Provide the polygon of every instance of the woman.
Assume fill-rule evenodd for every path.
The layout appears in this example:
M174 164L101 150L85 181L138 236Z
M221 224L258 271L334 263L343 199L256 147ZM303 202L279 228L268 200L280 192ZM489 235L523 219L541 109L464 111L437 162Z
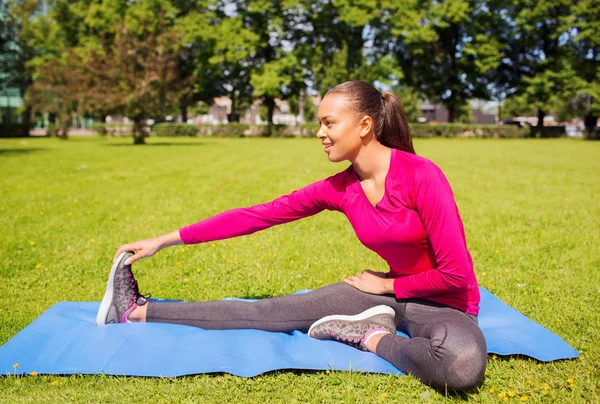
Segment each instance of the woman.
M350 161L351 165L342 172L266 203L224 212L166 235L121 246L116 254L107 289L97 317L97 324L125 322L162 322L191 325L207 329L227 329L250 328L272 331L302 330L315 338L337 340L377 354L401 370L438 389L463 390L475 387L482 381L487 359L485 340L478 326L479 293L461 219L449 184L441 170L432 162L415 154L408 125L399 99L390 92L382 93L365 81L350 81L337 86L328 92L320 104L318 114L321 126L317 134L331 162ZM361 242L386 260L390 267L389 273L367 271L308 293L266 299L253 303L234 301L183 302L150 302L140 294L130 264L168 246L199 243L245 235L273 226L313 215L325 209L341 211L347 216ZM394 334L397 328L412 337L407 338Z

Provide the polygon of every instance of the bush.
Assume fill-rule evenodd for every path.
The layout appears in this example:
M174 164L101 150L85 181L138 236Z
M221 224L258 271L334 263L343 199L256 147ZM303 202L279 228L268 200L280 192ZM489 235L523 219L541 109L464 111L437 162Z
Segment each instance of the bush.
M531 136L529 128L522 128L512 125L480 125L457 123L426 124L412 123L410 125L413 138L448 137L498 138L525 138ZM268 136L266 125L260 125L240 123L234 123L214 125L197 125L166 123L154 125L153 132L158 136L216 136L221 137ZM319 123L313 122L295 126L278 124L271 127L271 137L315 137L320 127Z
M544 127L540 128L536 127L531 127L530 131L531 137L540 138L556 138L566 136L566 130L564 126L552 126L548 127Z
M299 125L299 133L298 135L302 137L316 137L317 132L319 131L320 125L321 124L315 123L307 123Z
M29 136L29 131L26 125L21 124L17 123L0 123L0 137L25 137Z
M289 125L278 124L272 124L271 129L270 137L296 137L298 132L297 127ZM264 126L262 129L262 136L269 136L268 130L268 126Z
M46 135L46 136L51 137L57 137L58 135L59 125L55 123L49 123L47 128Z
M242 123L228 123L230 124L214 125L204 125L202 133L205 134L222 137L241 137L249 135L252 135L251 130L251 125ZM210 133L205 133L205 131L208 132Z
M199 132L199 128L195 125L175 123L160 123L153 126L152 130L156 136L164 136L168 137L183 136L187 136L192 137L197 136Z
M90 130L94 131L97 134L103 136L107 135L108 132L106 123L95 123L91 125L90 126Z
M410 123L412 137L417 138L444 137L463 137L486 138L524 138L529 136L529 130L520 128L513 125L479 125L455 123L428 124Z
M584 139L589 140L600 140L600 127L595 127L594 130L590 131L591 130L585 130L584 133Z

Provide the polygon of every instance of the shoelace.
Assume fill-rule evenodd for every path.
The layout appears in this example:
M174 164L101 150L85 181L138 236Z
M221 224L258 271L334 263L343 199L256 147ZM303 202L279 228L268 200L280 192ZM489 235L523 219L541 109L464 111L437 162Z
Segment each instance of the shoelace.
M131 288L131 295L129 303L129 307L132 307L135 303L136 305L138 300L141 296L142 297L147 300L152 296L150 294L144 295L142 295L139 291L137 280L136 281L131 272L127 274L127 277L130 278Z
M364 340L364 335L361 335L359 338L355 339L344 338L338 335L333 331L331 331L330 335L332 339L346 344L362 350L363 348L360 343Z

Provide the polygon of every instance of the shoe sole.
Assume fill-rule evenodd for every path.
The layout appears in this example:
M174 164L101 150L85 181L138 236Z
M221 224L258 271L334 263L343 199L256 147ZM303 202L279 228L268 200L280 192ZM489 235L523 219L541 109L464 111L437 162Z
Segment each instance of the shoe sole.
M355 322L362 321L370 317L378 315L385 315L385 314L393 316L395 318L396 313L395 310L388 306L383 305L379 305L371 308L363 312L356 315L332 315L324 317L312 324L308 331L308 335L310 336L313 329L318 326L326 322L334 320L339 320L351 322Z
M113 287L116 270L122 262L127 252L123 252L125 253L121 253L113 265L110 272L106 291L102 301L99 308L96 319L96 323L98 326L102 326L106 324L106 319L111 306L113 301L113 295L114 289Z

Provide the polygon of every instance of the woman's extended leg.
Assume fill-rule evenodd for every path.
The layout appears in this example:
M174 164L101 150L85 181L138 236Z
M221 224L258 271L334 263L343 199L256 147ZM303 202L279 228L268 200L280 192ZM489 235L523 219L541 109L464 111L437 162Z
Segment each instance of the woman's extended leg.
M313 323L323 317L334 314L355 315L377 305L389 305L394 308L398 303L392 295L374 295L362 292L355 288L344 283L337 283L306 293L264 299L254 302L227 300L192 302L147 302L146 321L191 325L207 329L231 329L250 328L271 331L286 331L299 330L306 332Z
M376 349L377 354L390 362L403 372L412 374L426 384L441 390L467 390L476 386L482 381L487 363L487 352L485 340L475 317L455 309L423 301L409 301L405 306L405 311L396 310L397 315L398 329L408 334L412 338L406 338L388 334L381 338Z

